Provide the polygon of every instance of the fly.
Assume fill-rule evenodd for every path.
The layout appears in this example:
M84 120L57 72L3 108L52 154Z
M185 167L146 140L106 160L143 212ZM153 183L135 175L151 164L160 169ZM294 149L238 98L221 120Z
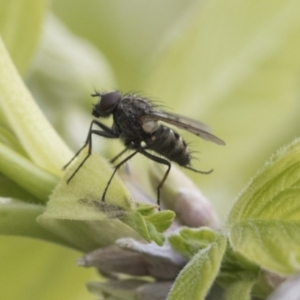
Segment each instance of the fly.
M103 93L96 92L90 96L98 97L98 103L93 107L92 115L97 118L106 118L113 115L113 124L111 129L99 121L94 119L90 125L86 141L64 169L75 159L86 146L88 146L88 151L87 155L79 165L67 181L69 183L92 153L92 135L98 135L106 138L115 139L120 138L125 145L125 149L109 162L113 163L128 150L132 150L132 153L116 165L103 193L101 201L105 201L106 193L115 174L122 165L138 153L156 162L167 166L167 169L162 179L157 187L157 202L160 206L160 190L168 176L171 168L171 161L175 162L180 166L198 173L208 174L213 171L201 171L194 169L190 166L191 160L191 156L186 143L179 134L167 126L159 123L161 121L175 126L188 131L205 140L213 142L220 145L225 145L224 141L210 133L206 125L192 119L160 110L148 99L132 94L122 94L118 91ZM150 153L149 150L156 152L159 156ZM97 126L100 130L93 129L93 125Z

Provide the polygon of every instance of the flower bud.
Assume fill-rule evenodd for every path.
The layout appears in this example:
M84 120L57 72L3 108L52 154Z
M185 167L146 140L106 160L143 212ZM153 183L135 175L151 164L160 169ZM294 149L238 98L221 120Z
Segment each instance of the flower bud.
M208 226L214 229L218 229L220 225L216 212L213 209L210 203L186 175L173 165L171 171L161 190L161 203L168 208L174 210L178 218L182 224L192 227ZM150 179L153 187L157 187L164 174L165 170L157 164L152 166L150 174Z
M86 267L95 267L102 273L112 278L114 274L121 273L137 276L151 276L158 280L170 280L175 279L178 274L185 264L188 261L180 255L173 251L167 242L161 247L157 246L155 243L145 244L137 241L131 238L123 238L116 241L116 245L109 246L104 248L100 248L85 255L77 261L78 265Z
M290 277L280 284L276 290L266 299L269 300L280 300L284 299L289 300L299 300L300 298L300 292L299 288L300 284L300 275L299 273L295 275ZM277 284L279 284L279 282L277 279ZM282 277L281 280L283 279Z
M114 245L103 248L100 248L85 255L81 258L77 260L77 265L85 267L96 267L101 273L106 274L121 273L138 276L148 275L148 271L144 263L144 259L141 253L124 250L119 247Z
M175 279L178 274L183 267L187 262L187 260L173 250L167 242L161 247L154 243L145 244L137 241L131 238L123 238L116 241L116 244L125 249L129 250L134 251L143 255L144 259L144 263L148 270L149 274L158 280L166 280Z

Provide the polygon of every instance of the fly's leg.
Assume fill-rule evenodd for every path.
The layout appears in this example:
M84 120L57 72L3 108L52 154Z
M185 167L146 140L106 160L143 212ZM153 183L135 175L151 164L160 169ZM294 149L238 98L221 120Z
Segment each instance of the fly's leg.
M109 161L112 165L120 156L121 156L127 151L130 149L126 148L123 150L117 155L112 159Z
M137 150L124 159L119 163L115 166L114 170L107 184L103 193L101 201L102 199L103 203L105 201L105 197L109 186L110 186L112 180L115 174L120 167L135 155L140 151ZM124 149L117 157L117 158L125 152ZM114 158L113 160L115 160Z
M87 138L84 144L77 152L74 156L62 169L66 169L81 152L87 145L88 147L88 154L76 169L67 181L68 184L83 165L88 158L91 154L92 148L92 134L94 134L108 138L118 138L118 135L111 130L111 129L100 122L95 120L93 120L90 125ZM95 124L100 127L104 131L97 130L93 130L92 128L93 124Z
M212 169L208 171L203 171L197 170L187 166L181 166L184 168L192 171L197 173L204 174L209 174L213 172L213 169Z
M157 203L160 207L160 190L163 186L163 185L169 174L171 167L171 163L167 160L156 156L149 153L143 148L142 148L138 150L139 152L148 158L156 162L167 166L167 170L164 175L162 179L157 187Z

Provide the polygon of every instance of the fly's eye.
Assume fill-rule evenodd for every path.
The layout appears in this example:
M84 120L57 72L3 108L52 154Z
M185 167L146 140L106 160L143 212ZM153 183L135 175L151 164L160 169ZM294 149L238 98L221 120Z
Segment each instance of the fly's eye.
M109 115L110 114L111 114L115 107L119 102L122 96L121 95L119 92L110 92L108 93L99 95L100 97L98 104L96 105L95 106L92 113L95 117L104 117Z
M101 100L99 104L99 110L103 112L107 111L114 107L117 104L121 97L121 94L118 92L111 92L106 94L105 94L101 96Z

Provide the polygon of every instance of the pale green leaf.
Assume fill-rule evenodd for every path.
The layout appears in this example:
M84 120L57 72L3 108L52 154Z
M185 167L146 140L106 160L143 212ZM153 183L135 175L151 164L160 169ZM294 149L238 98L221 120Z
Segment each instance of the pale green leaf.
M4 127L5 126L0 126L0 140L1 142L9 147L20 154L26 157L28 157L26 153L16 138L11 131Z
M0 142L0 169L2 174L3 174L21 188L25 190L34 196L41 202L45 203L48 199L50 193L57 183L58 182L58 178L35 165L30 161L6 146ZM27 193L24 198L20 194L19 198L25 200ZM13 197L15 191L12 191L10 197Z
M247 220L251 220L255 219L262 220L274 220L295 221L300 222L300 204L299 200L300 190L300 140L298 139L289 145L281 149L266 163L264 167L254 179L250 183L233 206L228 219L228 223L232 224Z
M25 1L9 0L0 0L0 33L13 60L15 65L19 71L19 72L24 73L36 49L40 37L45 13L48 7L48 1L44 0L29 0Z
M272 272L282 274L294 274L299 268L299 252L300 234L299 236L300 213L299 199L300 193L300 163L299 159L300 151L300 140L298 139L288 146L281 149L265 165L265 166L244 191L241 195L231 211L228 221L230 225L230 232L229 236L231 244L234 250L239 252L249 260Z
M27 191L12 180L5 176L4 174L0 173L0 197L18 199L26 202L33 203L38 203L40 200L35 197Z
M36 222L36 218L44 212L46 206L24 203L16 201L11 201L6 203L0 203L0 234L5 235L12 235L40 239L57 243L67 246L71 246L67 242L61 239L57 236L46 230L42 227Z
M113 172L111 165L103 158L96 154L92 154L85 162L75 175L70 182L67 182L87 155L87 149L84 149L71 165L67 167L66 171L61 180L53 192L49 200L45 216L56 219L87 220L100 220L108 217L115 217L122 216L122 212L133 209L135 205L127 189L116 173L107 191L105 202L101 200L104 191Z
M67 181L73 173L87 153L84 150L81 156L69 167L61 180L52 193L45 212L37 221L45 227L59 236L67 240L77 248L85 251L89 251L93 250L97 247L109 245L117 239L125 236L138 238L138 236L133 230L118 219L126 216L126 210L130 210L134 205L126 188L116 174L106 196L106 201L102 203L101 198L109 178L113 170L104 159L96 155L92 155L69 183Z
M56 235L70 245L76 250L87 253L101 247L105 247L114 244L116 240L126 237L131 237L137 240L142 240L139 234L131 228L123 223L118 219L105 219L92 221L61 219L50 218L43 216L38 217L37 222L46 229Z
M14 66L1 40L0 41L0 105L1 115L5 118L4 121L10 128L17 137L28 155L35 163L53 174L60 175L62 166L66 163L71 156L71 152L60 138L46 119L40 110L27 89Z
M207 247L200 250L196 254L189 262L180 273L175 282L168 297L168 300L187 299L193 299L204 300L211 286L219 271L221 263L226 247L226 238L221 235L216 237L215 241L208 245Z
M268 220L247 220L233 225L230 232L230 241L233 249L241 253L250 260L265 269L277 274L286 275L292 274L298 271L300 266L300 222Z
M167 218L167 222L161 219L157 216L153 217L153 224L150 216L147 216L148 220L141 215L138 211L139 206L134 203L129 193L117 174L114 177L106 195L105 201L102 201L103 192L113 171L110 165L102 158L96 155L91 155L68 184L67 181L84 158L87 153L84 150L73 165L69 166L64 176L53 192L48 203L46 212L37 220L44 226L52 232L65 239L77 248L86 251L90 251L98 247L110 245L120 238L125 237L131 237L140 240L143 238L148 241L153 240L161 245L164 240L164 236L158 231L162 228L166 228L166 223L170 225L174 217L174 212L161 212L163 215L172 216ZM160 221L162 225L156 222Z

